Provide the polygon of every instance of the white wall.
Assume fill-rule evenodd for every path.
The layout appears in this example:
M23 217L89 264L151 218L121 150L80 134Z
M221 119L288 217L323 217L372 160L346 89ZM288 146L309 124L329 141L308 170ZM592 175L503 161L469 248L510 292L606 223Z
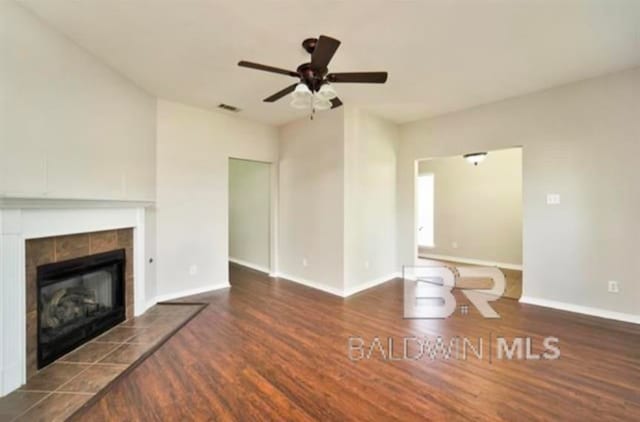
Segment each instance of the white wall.
M96 199L153 200L157 185L157 291L159 295L202 288L228 282L228 157L274 162L278 160L278 132L276 128L161 100L156 106L154 99L14 3L0 0L0 196ZM524 295L638 315L640 260L635 258L640 229L640 191L635 184L640 144L640 69L616 74L402 126L397 161L398 266L413 263L416 246L414 228L414 163L416 159L456 155L471 151L523 146ZM366 273L359 268L364 258L382 253L388 231L372 242L375 251L353 242L351 228L361 236L379 232L370 229L388 218L387 210L376 210L359 226L344 226L359 215L359 204L345 199L364 179L356 175L368 173L347 155L361 147L349 143L349 120L343 120L343 109L317 115L316 121L297 121L281 128L280 220L280 271L342 289L345 280L364 281ZM388 181L390 135L380 135L380 142L369 151L384 151L385 158L366 160L375 169L382 162L385 186ZM392 197L390 189L379 192L370 184L357 192L376 206ZM545 205L546 193L561 193L562 203L554 207ZM606 294L606 280L619 280L621 294ZM393 132L380 122L379 133ZM197 265L197 274L189 275L189 266ZM157 182L153 177L157 160Z
M409 124L403 126L398 161L398 219L400 264L413 264L416 247L414 228L414 161L421 158L457 155L467 152L523 146L523 256L525 296L637 315L640 296L640 262L637 258L640 229L640 190L637 185L637 158L640 154L640 118L640 69L629 71L589 80L526 96ZM620 280L621 294L607 294L607 280ZM546 205L546 193L560 193L561 205Z
M396 153L399 131L396 125L359 109L345 107L345 220L344 225L345 259L345 288L348 290L375 280L387 279L398 271L396 263Z
M156 270L157 244L157 232L156 213L155 206L151 206L146 208L145 209L145 253L146 257L145 262L145 301L149 304L154 303L157 293L157 274Z
M157 207L156 211L157 227L157 290L160 297L182 292L201 290L228 283L228 165L230 157L277 163L278 153L278 134L275 128L218 112L204 110L159 99L157 109ZM190 266L197 266L197 274L190 275Z
M229 164L229 258L244 264L249 264L258 269L269 272L270 268L271 182L271 164L248 160L230 159Z
M395 125L359 109L344 107L339 110L317 114L314 120L304 119L283 126L280 131L279 262L279 273L339 295L348 295L391 277L398 271L396 263L396 151L399 132Z
M155 196L155 99L106 66L12 1L0 0L0 135L0 195L15 197L51 197L55 198L153 200Z
M279 263L278 272L284 275L317 283L332 289L343 290L343 279L344 163L344 126L342 110L335 110L331 112L316 114L315 120L302 119L280 127L279 195ZM303 259L307 259L307 266L303 266Z
M519 148L488 152L487 159L477 166L472 165L459 156L426 160L419 163L418 174L434 174L434 247L420 247L421 253L442 255L519 266L522 262L522 154Z

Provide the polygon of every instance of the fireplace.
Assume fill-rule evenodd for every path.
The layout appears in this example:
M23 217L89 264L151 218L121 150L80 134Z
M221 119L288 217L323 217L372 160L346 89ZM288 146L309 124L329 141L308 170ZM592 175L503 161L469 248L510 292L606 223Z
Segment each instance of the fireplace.
M37 358L38 370L87 341L125 320L125 280L126 254L124 248L112 251L44 265L37 267Z
M0 396L14 391L38 373L38 267L121 249L125 250L125 271L124 292L125 314L127 319L144 312L147 307L145 289L146 250L145 245L145 203L120 201L84 201L80 200L0 198L0 319L0 342L2 349L0 356Z

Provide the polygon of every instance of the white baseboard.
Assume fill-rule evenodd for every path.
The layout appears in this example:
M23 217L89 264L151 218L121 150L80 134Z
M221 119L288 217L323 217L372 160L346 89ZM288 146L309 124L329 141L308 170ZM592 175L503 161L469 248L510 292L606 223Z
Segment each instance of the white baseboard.
M526 296L522 296L519 301L522 303L561 310L602 318L626 322L640 324L640 315L638 315L623 313L585 306L545 299Z
M402 276L399 272L395 272L386 276L381 277L344 289L326 285L326 284L317 282L288 274L280 273L270 274L270 276L280 278L310 287L334 295L342 297L347 297L391 280Z
M216 290L230 287L229 282L211 285L193 289L184 290L156 296L155 301L157 303L176 299L194 295Z
M158 299L154 298L150 300L148 300L145 304L145 312L152 307L157 304L157 300Z
M258 271L263 273L270 274L270 269L266 267L251 263L251 262L246 261L235 258L229 257L228 260L233 263L239 265Z
M379 285L385 283L394 279L402 277L401 272L395 272L382 277L381 277L362 283L356 285L351 287L345 288L343 293L343 297L347 297Z
M467 264L484 266L504 268L504 269L517 270L522 271L522 264L515 264L487 261L469 258L457 257L444 255L425 253L419 253L419 257L424 258L438 260L450 261L462 263Z
M344 293L342 289L326 285L326 284L313 281L299 277L288 274L282 273L275 273L271 277L281 278L319 290L328 293L338 296L343 297Z

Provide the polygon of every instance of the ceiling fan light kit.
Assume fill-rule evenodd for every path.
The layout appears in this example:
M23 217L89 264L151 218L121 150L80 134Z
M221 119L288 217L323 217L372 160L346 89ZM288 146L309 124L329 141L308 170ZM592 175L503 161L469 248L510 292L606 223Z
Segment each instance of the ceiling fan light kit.
M332 108L332 103L328 100L322 99L317 96L314 97L313 106L314 110L320 111L324 111L328 110Z
M331 83L385 83L387 79L387 72L363 72L329 73L328 66L341 42L333 38L322 35L318 38L306 38L302 43L303 48L311 55L311 62L301 64L293 71L246 61L239 61L238 66L299 78L299 81L264 99L263 102L274 102L289 94L292 94L291 106L299 109L310 108L312 117L315 111L323 111L339 107L343 104Z
M332 99L337 97L337 93L335 89L328 83L324 83L316 94L316 96L323 99L328 101Z
M299 98L294 97L291 101L290 106L297 109L309 109L311 106L311 97L309 96L307 97L297 97Z
M309 89L307 85L303 83L298 83L300 84L297 84L295 89L292 95L294 99L304 99L309 98L312 94L311 90Z

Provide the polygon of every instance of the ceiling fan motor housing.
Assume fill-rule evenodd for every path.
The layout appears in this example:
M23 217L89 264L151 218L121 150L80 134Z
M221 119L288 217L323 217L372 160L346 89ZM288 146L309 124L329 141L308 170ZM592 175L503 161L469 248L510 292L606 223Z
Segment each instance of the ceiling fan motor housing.
M325 75L327 74L328 70L324 69L321 71L314 70L311 66L311 63L304 63L297 67L298 74L300 75L301 81L307 85L311 91L315 92L319 90L320 86L323 84Z

